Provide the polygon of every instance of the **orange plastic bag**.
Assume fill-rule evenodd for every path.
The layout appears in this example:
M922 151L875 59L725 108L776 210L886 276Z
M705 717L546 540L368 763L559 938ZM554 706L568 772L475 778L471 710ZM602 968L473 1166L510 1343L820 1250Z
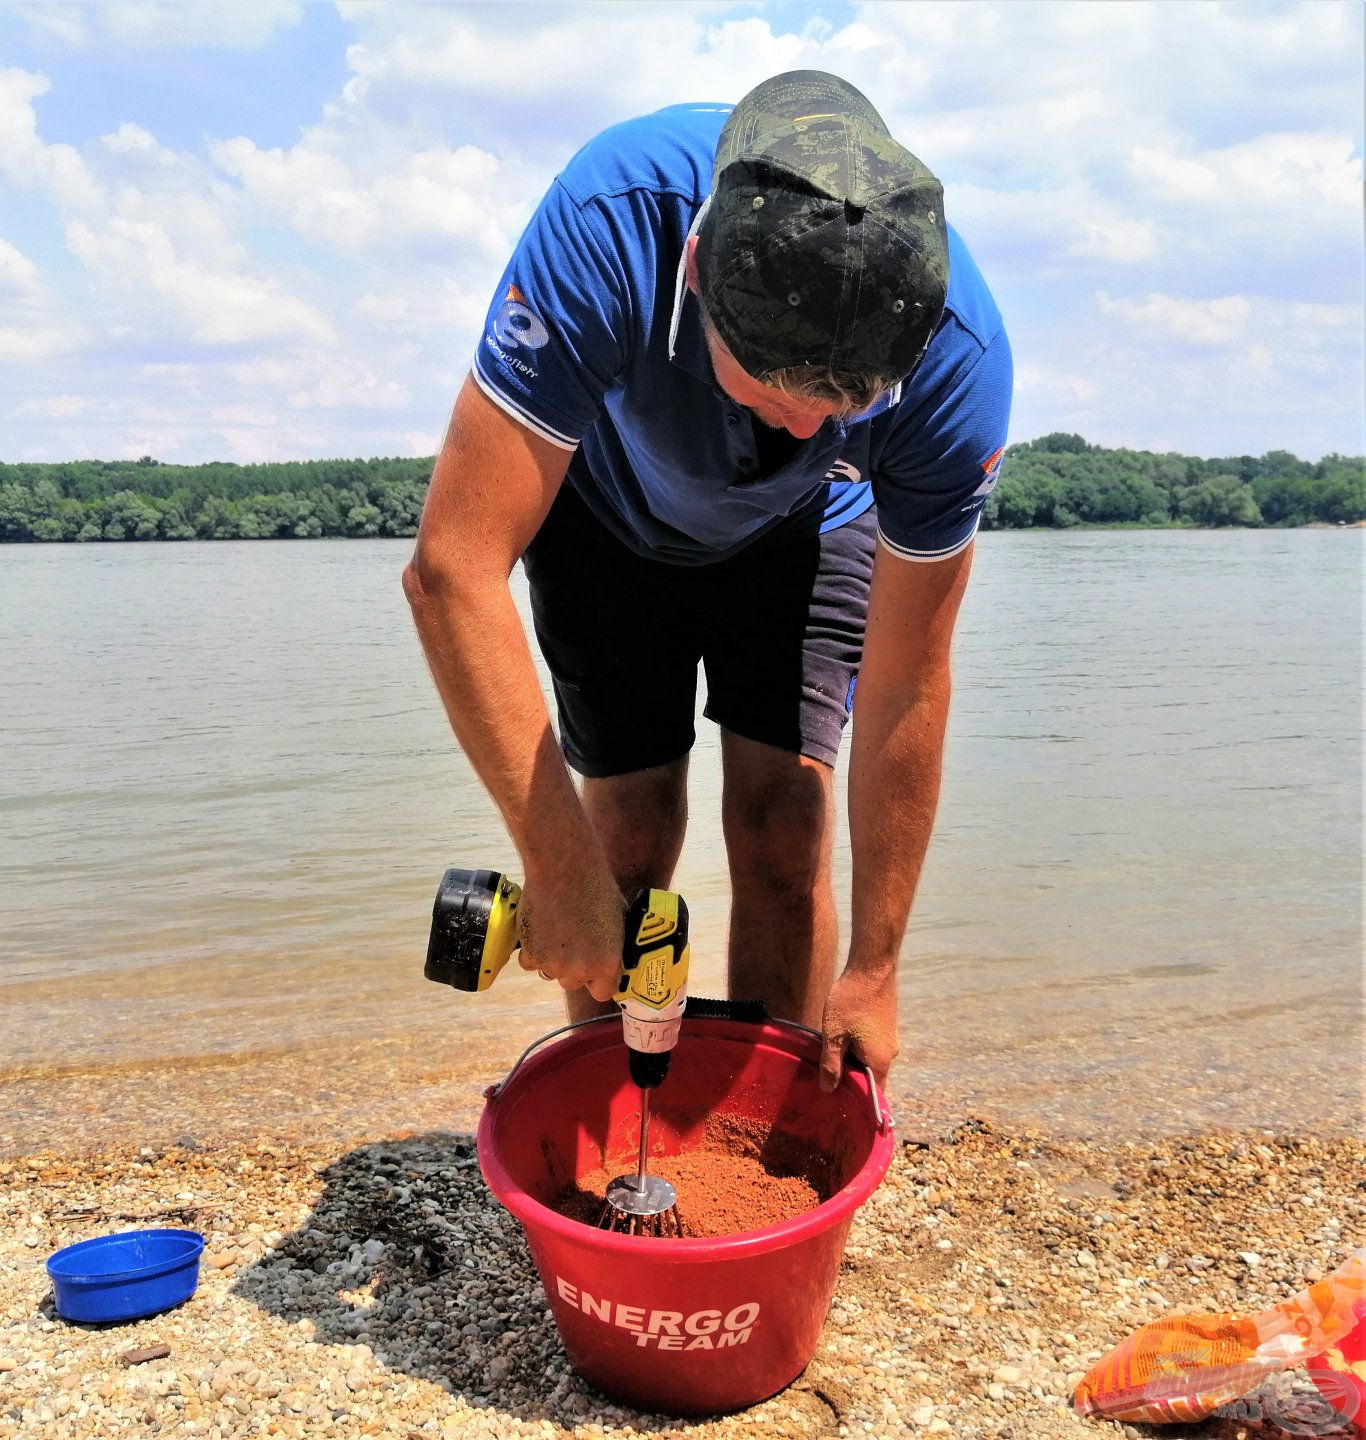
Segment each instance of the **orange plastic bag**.
M1145 1325L1093 1366L1080 1383L1073 1399L1078 1415L1145 1423L1202 1421L1224 1405L1255 1388L1264 1378L1280 1371L1305 1365L1311 1358L1337 1344L1357 1326L1356 1306L1366 1299L1366 1248L1356 1251L1341 1268L1284 1303L1251 1317L1227 1313L1174 1316Z

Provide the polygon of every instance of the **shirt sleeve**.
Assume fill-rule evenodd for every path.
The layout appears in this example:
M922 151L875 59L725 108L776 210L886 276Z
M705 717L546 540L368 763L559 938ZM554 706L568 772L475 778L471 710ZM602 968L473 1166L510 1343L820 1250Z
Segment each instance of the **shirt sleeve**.
M473 369L475 381L491 400L548 442L572 452L599 414L604 396L624 367L629 319L629 290L625 268L591 203L580 205L557 180L534 214L502 276L489 309Z
M885 444L872 469L880 539L885 548L911 561L929 562L947 558L966 548L976 533L982 507L998 480L1006 442L1013 383L1013 365L1008 339L1002 328L987 345L954 343L944 347L950 361L927 387L912 386L897 407Z

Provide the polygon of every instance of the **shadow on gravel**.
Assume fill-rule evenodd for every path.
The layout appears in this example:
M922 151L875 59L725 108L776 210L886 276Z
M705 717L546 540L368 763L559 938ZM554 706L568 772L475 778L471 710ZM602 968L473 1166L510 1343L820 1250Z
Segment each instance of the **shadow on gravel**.
M233 1292L271 1313L296 1322L311 1321L320 1344L370 1347L377 1367L434 1382L474 1407L493 1409L523 1420L547 1420L571 1428L586 1421L622 1422L681 1434L697 1423L642 1415L615 1407L570 1369L519 1226L494 1200L479 1172L471 1137L435 1133L363 1146L348 1153L321 1172L326 1187L308 1221L235 1281Z

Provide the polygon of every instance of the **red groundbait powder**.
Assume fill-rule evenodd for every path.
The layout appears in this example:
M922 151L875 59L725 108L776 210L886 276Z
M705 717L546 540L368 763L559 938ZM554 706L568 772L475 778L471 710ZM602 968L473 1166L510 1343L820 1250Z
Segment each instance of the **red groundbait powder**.
M753 1117L714 1114L708 1121L699 1145L677 1156L651 1155L648 1164L649 1173L672 1182L677 1190L679 1215L684 1238L714 1238L775 1225L816 1207L834 1191L831 1159L814 1146L788 1133L770 1129ZM634 1165L624 1164L609 1171L599 1168L583 1173L552 1202L552 1208L569 1217L593 1226L602 1212L606 1187L624 1169L634 1171Z

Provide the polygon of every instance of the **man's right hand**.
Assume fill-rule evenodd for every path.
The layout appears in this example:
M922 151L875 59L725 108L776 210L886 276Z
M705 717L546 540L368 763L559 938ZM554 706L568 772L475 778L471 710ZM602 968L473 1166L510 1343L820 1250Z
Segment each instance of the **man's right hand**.
M595 1000L609 1002L616 993L624 946L624 919L627 906L612 876L603 869L593 869L586 874L560 867L554 875L527 876L518 913L521 967L557 981L567 992L586 988Z

